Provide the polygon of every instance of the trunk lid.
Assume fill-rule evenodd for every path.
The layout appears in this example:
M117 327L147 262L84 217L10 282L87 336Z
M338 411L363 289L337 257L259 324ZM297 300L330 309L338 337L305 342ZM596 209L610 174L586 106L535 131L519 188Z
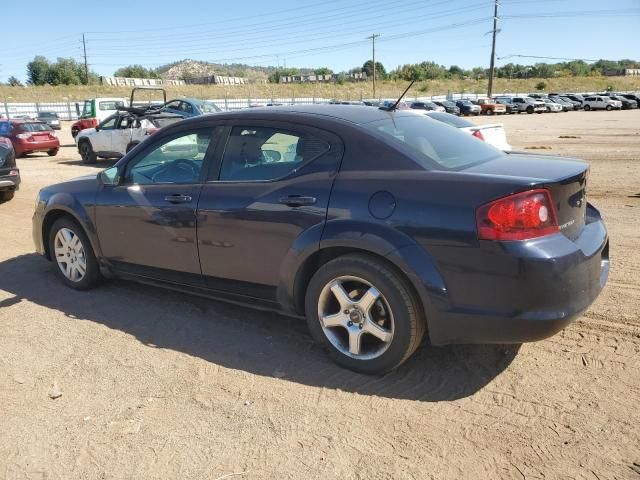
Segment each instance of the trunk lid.
M557 210L560 232L570 239L577 238L585 225L586 203L586 185L590 166L585 162L575 159L568 159L558 157L511 153L500 157L494 160L470 167L464 172L514 178L514 192L537 188L546 188L550 191L552 200Z

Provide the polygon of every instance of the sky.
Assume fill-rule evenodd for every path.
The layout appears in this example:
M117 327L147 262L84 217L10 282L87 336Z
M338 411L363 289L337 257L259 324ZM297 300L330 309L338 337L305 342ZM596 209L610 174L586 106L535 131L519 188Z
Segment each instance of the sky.
M0 44L0 82L13 75L24 81L26 77L26 64L38 54L49 58L70 57L83 61L82 34L86 39L87 57L91 70L109 77L117 68L131 64L153 67L186 58L221 63L242 63L261 66L329 67L336 72L362 65L371 56L371 41L367 37L376 33L376 58L389 70L403 64L427 61L470 68L489 65L494 0L280 0L264 1L166 0L118 2L52 0L34 0L23 2L0 0L0 31L4 39ZM541 61L556 61L518 56L594 59L640 59L640 0L499 0L497 47L497 65L508 63L532 64Z

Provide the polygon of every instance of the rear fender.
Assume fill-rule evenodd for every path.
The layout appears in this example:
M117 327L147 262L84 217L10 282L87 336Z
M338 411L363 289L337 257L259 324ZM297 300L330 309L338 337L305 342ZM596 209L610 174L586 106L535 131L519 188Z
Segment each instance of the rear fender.
M349 220L328 221L323 230L322 225L318 225L304 232L295 242L284 261L281 273L281 282L278 288L278 300L290 312L303 313L296 301L298 289L306 287L299 284L308 277L304 274L305 266L312 256L333 249L367 252L383 258L404 273L418 295L425 311L428 323L434 309L448 308L447 290L443 279L432 256L421 246L404 234L381 223L362 222Z

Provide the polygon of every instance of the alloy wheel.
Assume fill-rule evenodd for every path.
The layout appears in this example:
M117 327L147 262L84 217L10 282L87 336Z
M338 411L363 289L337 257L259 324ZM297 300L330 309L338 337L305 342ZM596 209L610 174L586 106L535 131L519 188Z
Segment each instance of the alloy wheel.
M64 276L71 281L75 282L79 282L85 277L87 268L85 251L80 238L71 230L67 228L61 228L56 234L54 241L54 250L56 262Z
M320 294L318 302L318 317L325 336L333 346L342 354L360 360L369 360L379 357L388 349L392 342L394 333L394 321L392 312L388 302L377 288L364 279L352 276L340 276L327 283Z

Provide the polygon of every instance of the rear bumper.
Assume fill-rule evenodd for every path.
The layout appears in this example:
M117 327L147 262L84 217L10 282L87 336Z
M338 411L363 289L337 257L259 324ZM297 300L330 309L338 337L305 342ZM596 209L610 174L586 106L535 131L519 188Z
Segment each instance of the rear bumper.
M429 312L428 325L431 342L436 345L456 343L519 343L539 340L554 335L583 313L595 300L606 283L609 272L609 245L607 231L597 211L591 206L588 211L589 221L578 238L572 241L560 233L527 242L488 242L480 247L481 254L460 262L454 266L456 272L442 271L449 292L449 301L446 308Z
M50 150L57 149L61 146L58 138L53 140L41 141L14 140L13 145L17 156L27 153L48 151Z
M7 175L8 172L4 172L0 169L0 191L7 191L18 190L21 180L19 173L16 175ZM10 170L18 171L16 167Z

